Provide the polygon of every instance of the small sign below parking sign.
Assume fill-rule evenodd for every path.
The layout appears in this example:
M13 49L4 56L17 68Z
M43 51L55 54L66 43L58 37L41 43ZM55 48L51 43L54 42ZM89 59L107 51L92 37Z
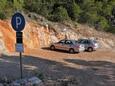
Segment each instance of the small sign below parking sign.
M16 52L24 52L24 49L23 44L18 44L20 43L16 44Z

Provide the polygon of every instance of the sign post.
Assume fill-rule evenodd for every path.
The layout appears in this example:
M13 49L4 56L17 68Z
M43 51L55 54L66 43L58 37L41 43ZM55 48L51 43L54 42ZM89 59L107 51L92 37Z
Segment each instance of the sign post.
M20 60L20 68L21 80L23 78L23 74L22 61L22 52L24 52L23 41L23 32L20 32L24 29L25 25L25 19L23 15L20 13L19 12L15 13L12 17L11 24L13 28L16 32L16 43L15 48L16 46L16 52L19 52Z
M22 53L20 51L20 68L21 80L23 78L23 74L22 65Z

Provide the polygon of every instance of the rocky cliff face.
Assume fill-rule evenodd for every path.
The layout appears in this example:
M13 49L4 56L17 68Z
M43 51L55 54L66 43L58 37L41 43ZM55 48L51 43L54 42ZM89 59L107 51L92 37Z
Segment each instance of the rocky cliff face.
M28 21L26 24L26 26L23 32L24 32L23 36L24 40L24 44L25 50L30 49L38 49L42 47L49 46L51 43L56 42L60 40L65 38L65 36L69 39L87 38L96 38L100 43L102 47L111 48L114 46L115 46L115 40L114 38L115 36L109 33L99 32L87 26L83 25L79 25L75 28L73 28L69 26L57 23L51 23L43 24L33 21ZM16 40L15 35L16 35L14 30L12 28L10 24L10 21L8 20L3 20L5 21L0 20L0 52L14 52L15 50L15 38Z
M24 46L26 50L27 48L34 49L38 49L42 47L48 46L51 42L55 42L58 41L58 37L57 39L58 36L53 35L56 33L52 30L54 29L49 29L48 26L43 26L35 23L29 22L27 22L26 25L25 30L22 32L24 32L23 36ZM6 21L8 20L4 21L0 20L0 50L1 52L5 52L8 51L13 52L15 51L16 35L15 31L13 30L10 24L10 21Z

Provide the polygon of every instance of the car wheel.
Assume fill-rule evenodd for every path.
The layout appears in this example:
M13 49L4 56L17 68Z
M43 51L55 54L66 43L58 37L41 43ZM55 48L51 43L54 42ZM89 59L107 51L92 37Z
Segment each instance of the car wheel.
M70 48L72 49L69 49L69 53L73 53L71 54L75 53L74 49Z
M51 50L55 50L55 46L53 45L51 46L50 47Z
M93 48L89 47L88 50L90 52L94 51L93 50Z

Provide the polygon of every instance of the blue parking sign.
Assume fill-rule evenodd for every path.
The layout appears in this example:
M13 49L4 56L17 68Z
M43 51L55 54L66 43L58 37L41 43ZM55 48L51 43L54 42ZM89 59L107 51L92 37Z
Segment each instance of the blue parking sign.
M19 12L15 13L12 17L11 24L13 28L16 32L20 32L24 29L25 25L25 19L23 15L20 13Z

